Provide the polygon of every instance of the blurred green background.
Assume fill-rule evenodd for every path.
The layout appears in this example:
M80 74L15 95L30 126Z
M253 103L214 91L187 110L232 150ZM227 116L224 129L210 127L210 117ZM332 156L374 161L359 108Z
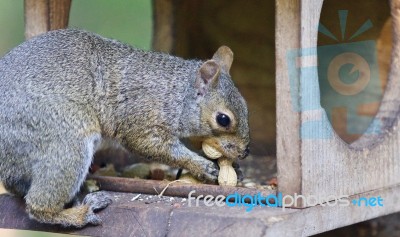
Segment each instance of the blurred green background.
M22 230L4 229L0 229L0 236L9 237L65 237L80 236L78 235L74 235L64 234L54 233L35 231Z
M151 0L73 0L71 8L69 26L73 28L79 28L94 32L106 37L117 39L143 49L150 49L152 32L152 19ZM24 41L24 0L0 0L0 57L16 46Z

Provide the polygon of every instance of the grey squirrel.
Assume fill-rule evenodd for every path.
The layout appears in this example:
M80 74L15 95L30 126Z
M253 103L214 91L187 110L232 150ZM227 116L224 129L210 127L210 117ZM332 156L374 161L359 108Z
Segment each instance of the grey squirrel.
M102 138L114 138L129 150L159 162L188 169L194 176L203 180L216 181L219 167L213 162L187 148L181 141L187 138L196 140L211 139L223 155L233 159L247 157L249 140L248 113L246 103L231 79L229 73L233 58L233 52L226 46L221 46L210 61L188 60L166 54L143 51L117 41L104 38L98 35L81 30L67 29L48 32L19 45L0 59L0 179L8 191L25 198L30 217L44 223L81 227L87 224L99 224L101 220L94 212L110 204L110 199L102 192L89 193L81 204L77 204L70 208L64 208L65 204L73 201L87 174L94 152L101 148Z

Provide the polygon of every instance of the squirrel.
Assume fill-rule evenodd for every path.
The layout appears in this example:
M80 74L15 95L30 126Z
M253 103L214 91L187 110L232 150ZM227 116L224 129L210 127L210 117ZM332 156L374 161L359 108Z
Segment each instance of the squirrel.
M48 32L26 41L12 50L0 59L0 179L8 191L24 198L26 202L26 209L30 217L40 222L65 226L82 227L88 224L100 225L101 221L95 212L111 204L111 199L103 192L89 193L80 204L74 200L87 174L95 152L101 148L104 138L113 138L129 150L155 161L186 169L199 179L214 182L218 175L218 167L216 163L189 149L184 143L184 139L204 140L211 139L223 155L233 159L246 157L249 152L249 132L247 104L230 78L229 72L233 59L233 52L226 46L221 46L209 61L187 60L167 54L140 50L115 40L105 38L96 34L76 29L62 29ZM72 207L66 208L67 203L75 203Z

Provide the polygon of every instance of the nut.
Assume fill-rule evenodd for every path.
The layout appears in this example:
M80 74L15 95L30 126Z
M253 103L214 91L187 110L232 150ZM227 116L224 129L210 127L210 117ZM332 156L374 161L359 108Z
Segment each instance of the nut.
M218 181L219 185L224 186L236 186L237 184L237 175L233 167L232 166L232 161L228 159L223 158L219 158L221 159L218 159L218 164L220 168L219 176L218 177Z
M209 145L208 144L203 142L202 145L202 149L208 158L213 159L217 159L221 157L222 155L222 153L221 153L213 147Z

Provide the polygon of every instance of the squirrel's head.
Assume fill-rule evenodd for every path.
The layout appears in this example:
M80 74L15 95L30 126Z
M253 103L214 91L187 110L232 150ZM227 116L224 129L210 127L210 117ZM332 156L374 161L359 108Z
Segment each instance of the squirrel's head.
M248 114L246 103L231 79L229 72L233 59L233 53L227 46L222 46L217 50L212 59L204 62L199 69L196 80L195 88L197 93L196 100L200 108L200 130L204 133L203 140L223 154L225 157L233 159L239 158L243 159L249 154L249 137Z

